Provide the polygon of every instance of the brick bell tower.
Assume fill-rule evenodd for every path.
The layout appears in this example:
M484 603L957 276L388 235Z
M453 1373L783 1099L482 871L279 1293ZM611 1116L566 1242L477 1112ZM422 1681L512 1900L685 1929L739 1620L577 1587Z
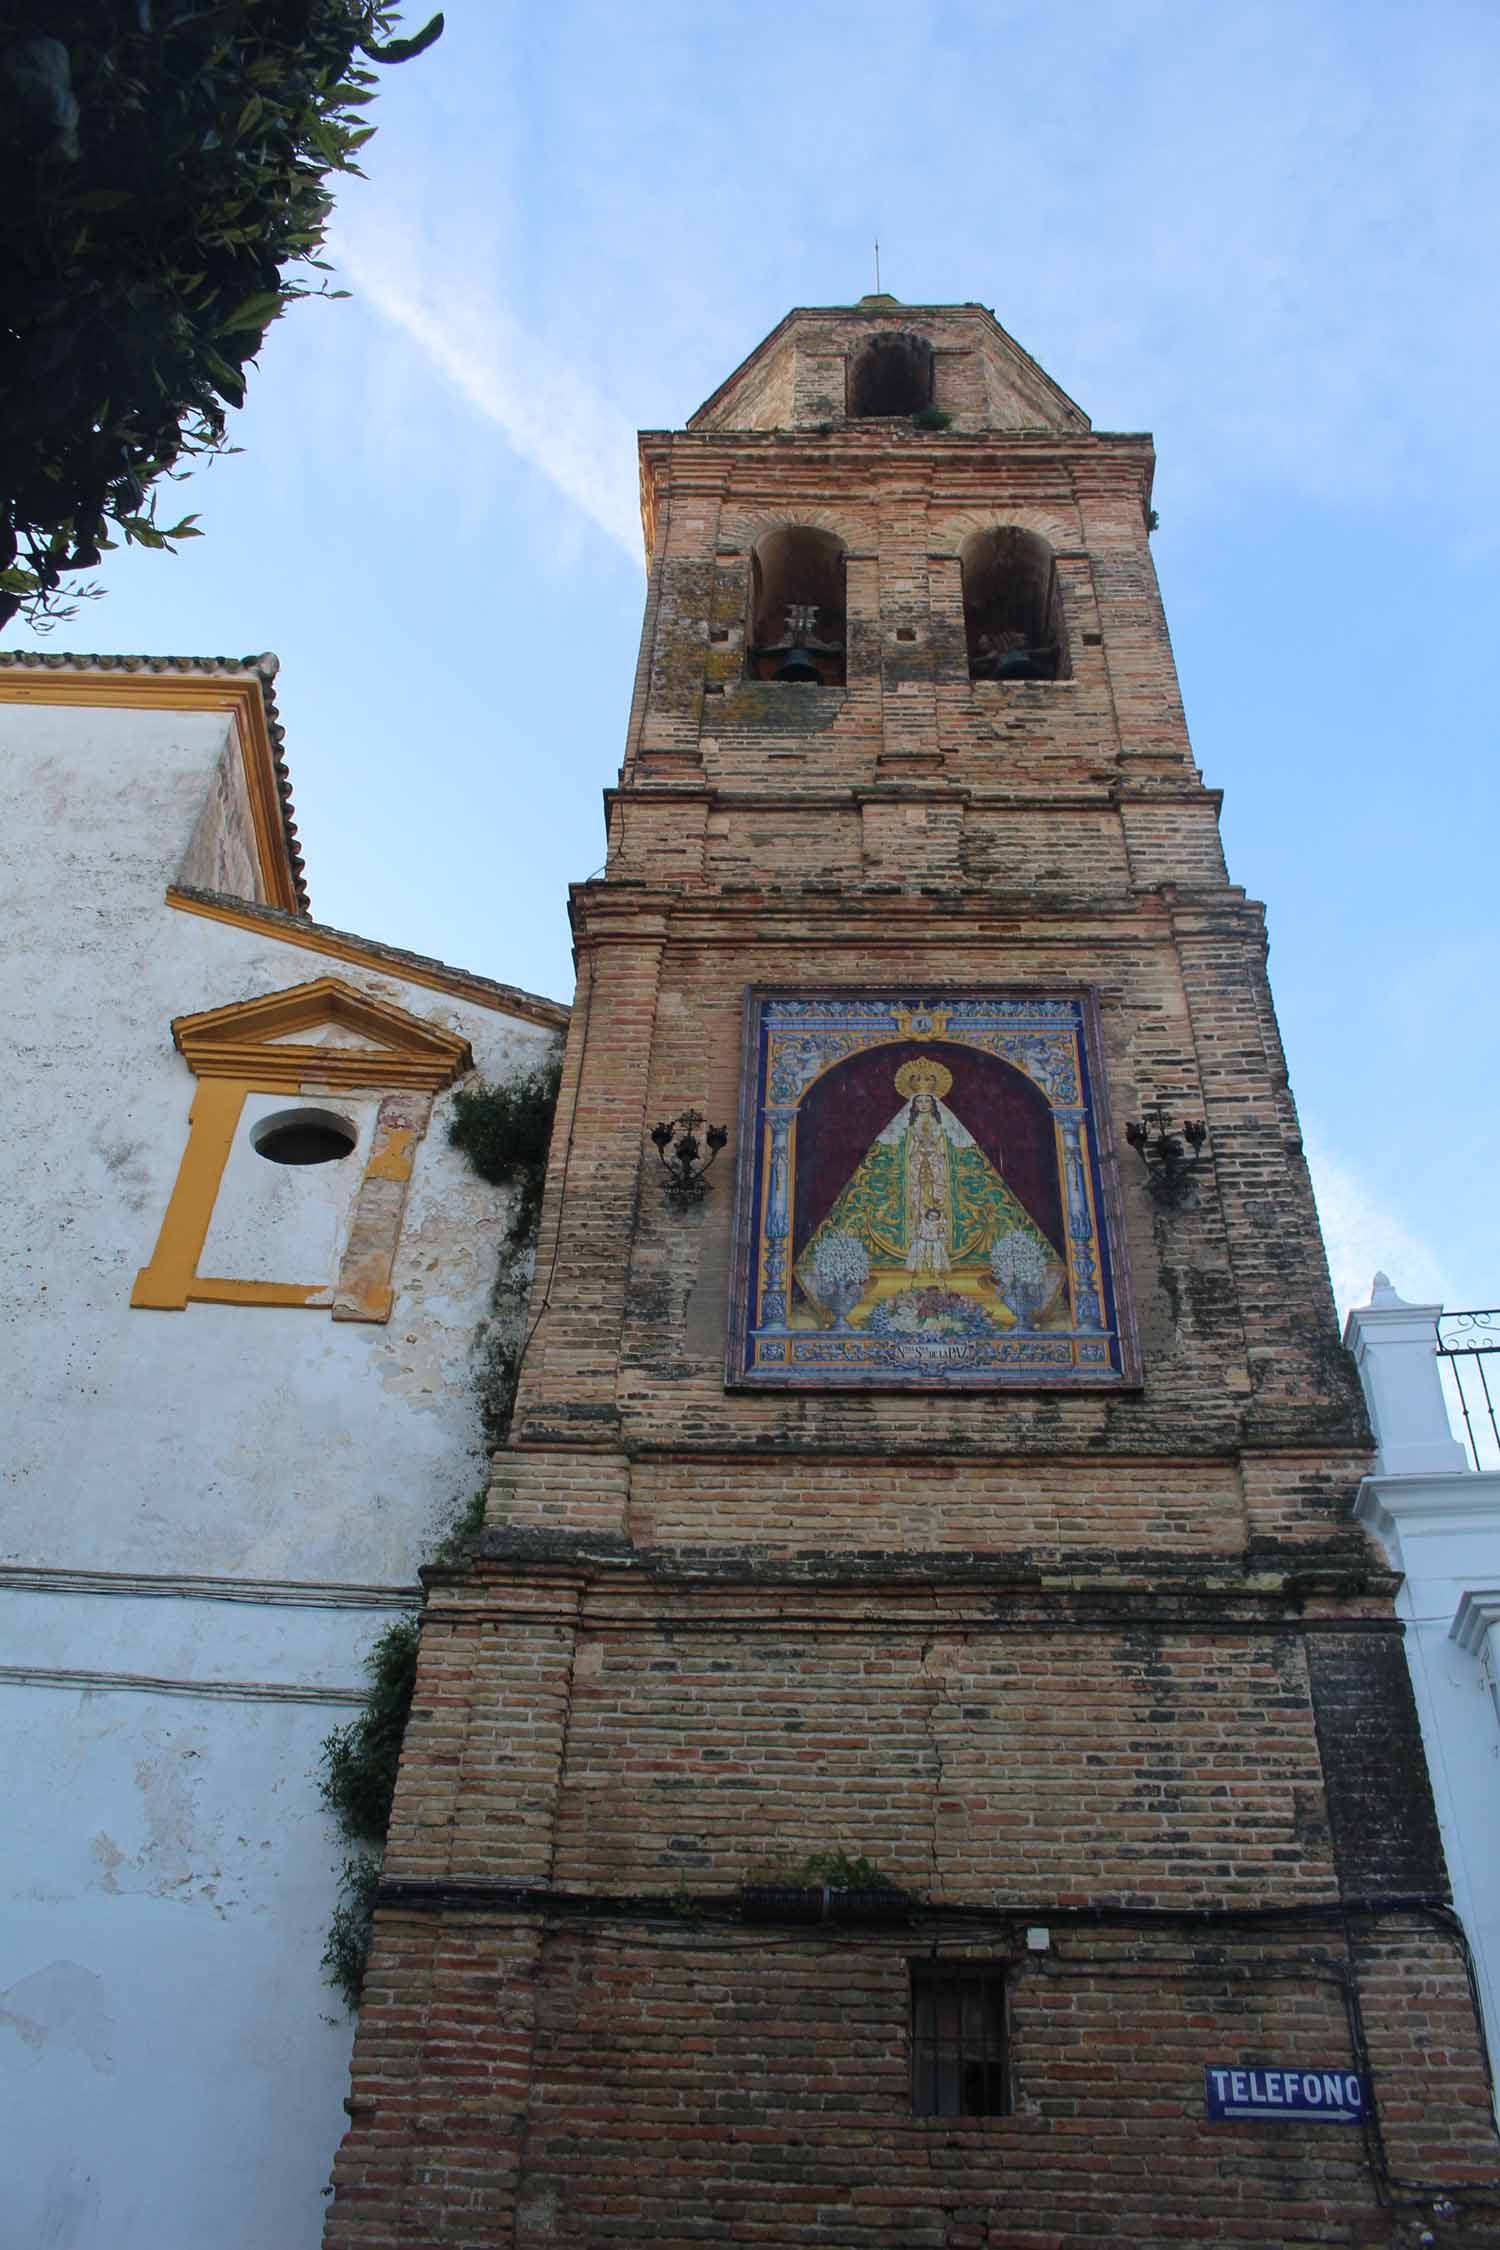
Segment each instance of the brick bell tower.
M916 307L877 297L789 316L681 431L641 439L650 586L624 769L608 798L608 872L572 892L579 978L549 1171L517 1413L472 1554L428 1575L419 1682L394 1813L328 2245L815 2244L930 2250L976 2245L1496 2241L1496 2151L1484 2065L1385 1574L1350 1517L1369 1441L1343 1352L1268 988L1263 912L1231 883L1186 731L1148 544L1151 441L1100 432L979 306Z

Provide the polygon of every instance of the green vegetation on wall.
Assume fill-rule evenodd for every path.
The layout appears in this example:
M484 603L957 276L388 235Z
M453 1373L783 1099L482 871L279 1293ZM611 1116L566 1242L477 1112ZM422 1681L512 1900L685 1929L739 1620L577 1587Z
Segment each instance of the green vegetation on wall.
M371 1919L405 1731L414 1692L420 1622L415 1615L403 1617L386 1628L366 1656L365 1667L371 1681L370 1696L358 1717L325 1738L320 1793L326 1808L335 1815L349 1848L341 1871L340 1896L323 1956L323 1967L352 2010L358 2003L369 1945Z
M514 1081L499 1083L479 1082L456 1092L448 1136L481 1178L512 1191L505 1252L500 1261L488 1317L477 1339L476 1385L486 1446L492 1451L506 1443L517 1387L527 1294L560 1073L555 1060Z
M478 1333L475 1381L486 1447L494 1451L508 1435L518 1376L524 1315L559 1077L556 1061L507 1083L478 1082L456 1093L448 1136L481 1178L512 1193L489 1315ZM329 1734L323 1745L320 1793L346 1841L338 1900L323 1957L324 1972L352 2010L358 2006L369 1948L373 1913L404 1735L414 1693L420 1620L410 1615L389 1626L365 1658L372 1691L358 1718ZM431 1561L451 1565L483 1525L486 1489L483 1485L455 1509Z

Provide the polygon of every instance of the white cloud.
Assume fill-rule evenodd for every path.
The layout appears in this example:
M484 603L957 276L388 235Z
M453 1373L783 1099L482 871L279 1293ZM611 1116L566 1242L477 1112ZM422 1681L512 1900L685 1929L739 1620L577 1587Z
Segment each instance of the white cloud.
M1446 1302L1451 1292L1442 1268L1431 1248L1383 1204L1362 1176L1314 1132L1307 1135L1305 1143L1341 1322L1351 1307L1368 1303L1373 1273L1383 1269L1400 1296L1410 1302Z
M642 555L635 433L628 419L596 393L555 351L529 334L486 292L472 268L443 260L432 248L397 238L379 245L341 228L333 241L333 255L359 297L411 341L455 392L502 433L514 452L549 479L577 508L638 564Z

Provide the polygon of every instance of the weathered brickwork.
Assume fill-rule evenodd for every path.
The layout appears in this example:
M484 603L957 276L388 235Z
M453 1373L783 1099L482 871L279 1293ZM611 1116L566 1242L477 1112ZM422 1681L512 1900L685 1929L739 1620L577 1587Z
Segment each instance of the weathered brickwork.
M1049 2246L1074 2241L1358 2242L1364 2148L1332 2128L1245 2128L1237 2165L1225 2166L1224 2128L1202 2122L1203 2073L1226 2049L1312 2052L1347 2061L1350 1957L1332 1925L1285 1937L1198 1944L1122 1928L1103 1933L1058 1926L1046 1957L947 1936L952 1952L1014 1962L1010 1994L1014 2113L990 2120L916 2120L910 2114L906 2026L909 1943L790 1941L786 1933L709 1945L662 1926L555 1935L549 1942L536 2037L534 2086L518 2244L645 2242L677 2247L710 2239L777 2244ZM1414 1929L1407 1942L1425 1945L1437 2014L1458 1999L1449 1949ZM1483 2081L1471 2073L1467 2095L1469 2172L1481 2170L1489 2130ZM1416 2118L1393 2128L1392 2157L1416 2156L1422 2132ZM1421 2084L1420 2060L1409 2041L1398 2059L1407 2082ZM575 2158L580 2128L591 2137L586 2173ZM601 2051L632 2063L600 2072Z
M489 2244L512 2241L532 2059L536 1974L543 1933L538 1915L447 1917L386 1913L379 1948L365 1983L348 2137L334 2165L329 2240L404 2250L454 2241Z
M1386 1573L1350 1515L1369 1443L1356 1382L1337 1341L1315 1210L1267 984L1263 911L1231 883L1186 728L1148 544L1150 440L1100 434L978 307L908 308L882 300L791 316L687 427L641 440L651 580L623 769L607 800L608 867L571 898L580 970L552 1149L517 1415L471 1555L429 1578L420 1663L327 2239L331 2250L728 2242L917 2250L1054 2250L1069 2242L1500 2243L1500 2169L1461 1936L1454 1924ZM1102 1022L1105 1162L1115 1165L1144 1382L1112 1393L755 1392L725 1387L735 1149L696 1209L669 1205L648 1128L688 1107L736 1121L747 986L1092 986ZM1004 1972L1007 2113L925 2118L913 2108L912 1966L939 1960ZM844 542L845 684L751 678L756 544L791 522ZM970 680L963 548L998 525L1038 535L1051 549L1063 643L1056 679ZM1203 2071L1290 2065L1366 2073L1376 2108L1364 2125L1209 2123ZM886 1920L757 1921L744 1892L834 1851L867 1858L906 1901ZM1207 1123L1209 1156L1184 1209L1156 1205L1123 1128L1155 1101ZM910 333L947 427L850 416L865 344Z
M1367 2188L1371 2149L1358 2130L1325 2126L1211 2126L1202 2121L1203 2072L1233 2053L1316 2055L1323 2064L1351 2066L1350 1999L1379 2024L1370 2055L1408 2094L1383 2120L1383 2160L1394 2168L1445 2162L1455 2192L1488 2176L1489 2112L1482 2076L1429 2069L1426 2050L1468 2007L1461 1973L1444 1932L1410 1920L1344 1930L1330 1919L1287 1932L1165 1932L1055 1922L1047 1955L1028 1954L1018 1929L829 1940L821 1933L688 1929L667 1913L551 1925L455 1911L439 1952L418 1917L391 1910L390 1966L368 2002L364 2042L385 2081L355 2105L399 2147L421 2101L427 2155L420 2175L372 2162L358 2189L340 2187L340 2208L363 2216L349 2239L391 2250L432 2250L447 2242L553 2244L748 2242L974 2250L1054 2250L1073 2241L1363 2244L1393 2239ZM916 2119L909 2112L908 1961L937 1942L947 1956L1008 1964L1013 2113L989 2119ZM1423 2005L1415 2021L1389 2009L1387 1954L1396 1948L1402 1992L1421 1973ZM1439 2157L1423 2118L1439 2085L1446 2123ZM424 2002L425 2038L400 2021L403 1991ZM1456 2236L1438 2220L1436 2239L1485 2239L1470 2226Z

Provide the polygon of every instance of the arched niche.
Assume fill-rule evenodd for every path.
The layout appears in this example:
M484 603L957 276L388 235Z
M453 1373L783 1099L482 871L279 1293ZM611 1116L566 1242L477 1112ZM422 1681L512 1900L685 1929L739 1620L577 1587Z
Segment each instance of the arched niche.
M904 332L870 337L849 366L846 410L851 419L904 417L923 412L933 401L933 352L931 344L919 335Z
M1038 1085L1013 1063L970 1047L927 1038L875 1045L836 1063L806 1089L797 1108L797 1159L793 1205L793 1261L801 1256L878 1137L895 1123L906 1099L895 1083L900 1067L920 1057L946 1066L948 1106L1063 1260L1065 1253L1064 1194L1051 1106Z
M751 615L746 672L753 679L811 685L842 686L845 680L845 544L834 533L804 525L784 525L765 533L753 549L751 569Z
M1053 552L1042 537L1015 526L1000 526L974 533L961 548L966 638L971 679L995 681L1054 680L1071 676L1066 630Z

